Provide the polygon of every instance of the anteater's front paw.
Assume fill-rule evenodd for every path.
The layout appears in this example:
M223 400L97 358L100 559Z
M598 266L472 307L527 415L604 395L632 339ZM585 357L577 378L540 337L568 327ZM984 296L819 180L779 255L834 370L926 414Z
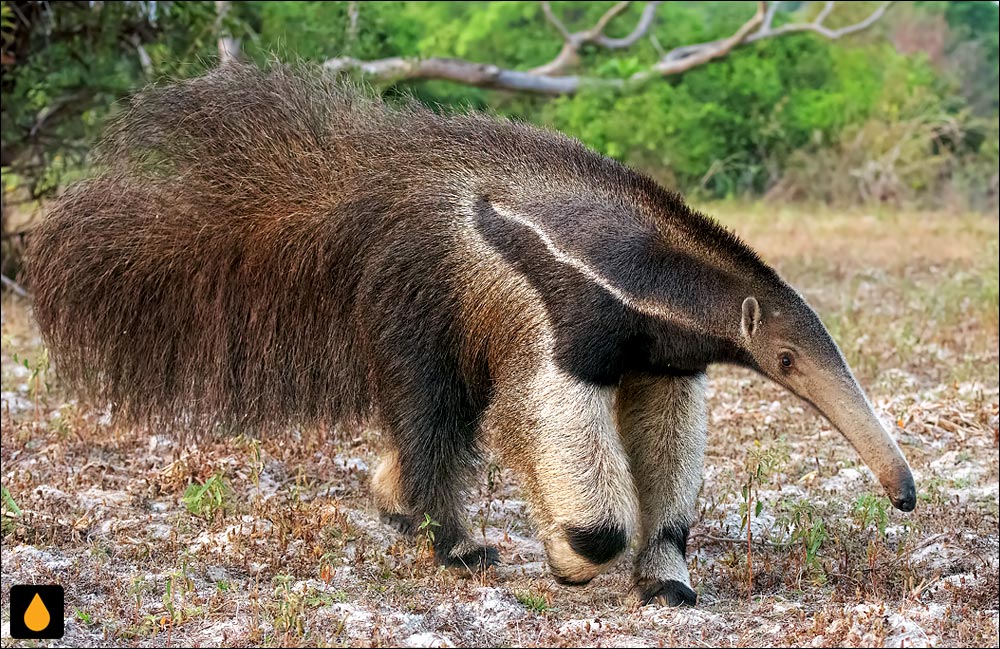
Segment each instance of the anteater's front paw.
M665 581L652 581L638 584L637 591L643 605L692 606L696 605L697 595L691 588L682 582L675 580L667 580Z
M436 553L436 558L439 563L451 568L462 568L474 572L480 572L500 564L499 552L495 547L470 543L462 543L446 553Z

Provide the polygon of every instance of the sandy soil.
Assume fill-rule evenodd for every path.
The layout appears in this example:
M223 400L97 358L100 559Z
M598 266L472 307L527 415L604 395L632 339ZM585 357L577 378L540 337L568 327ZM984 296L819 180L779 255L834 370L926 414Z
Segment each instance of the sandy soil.
M846 441L802 403L748 371L719 367L711 371L710 440L698 522L691 532L690 566L700 605L693 609L640 607L632 594L628 559L584 589L560 587L550 578L518 487L510 474L489 462L468 502L472 529L499 548L504 565L481 575L469 576L435 566L423 541L404 538L378 520L366 486L379 449L377 431L280 431L260 441L234 437L184 445L158 431L114 430L102 410L83 407L61 391L31 318L29 302L7 296L3 301L2 472L4 495L2 519L3 645L21 646L9 638L9 585L58 582L66 587L66 636L54 646L252 645L553 646L791 645L818 646L996 646L998 642L998 402L997 221L995 217L924 214L841 214L722 205L714 208L801 289L830 327L915 470L921 498L912 515L894 511ZM759 465L764 477L751 483L749 552L742 491Z

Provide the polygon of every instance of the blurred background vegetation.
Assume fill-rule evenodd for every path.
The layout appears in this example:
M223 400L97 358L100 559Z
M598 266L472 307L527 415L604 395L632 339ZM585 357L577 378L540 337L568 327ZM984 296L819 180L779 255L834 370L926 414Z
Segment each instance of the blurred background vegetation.
M389 97L409 92L431 106L479 108L559 129L697 199L746 198L832 204L885 203L913 208L997 211L998 176L998 11L996 2L896 2L868 28L835 40L808 31L748 42L727 54L684 72L632 85L586 83L571 95L553 96L478 87L448 81L374 76L368 81ZM218 64L222 45L242 58L264 63L272 59L324 62L342 56L367 61L398 57L450 57L524 72L553 60L564 46L559 24L567 33L588 30L615 6L604 34L624 38L638 23L647 3L553 2L548 18L541 2L41 2L2 1L2 131L4 274L12 275L16 247L49 197L87 171L88 153L106 118L121 108L120 100L147 83L196 75ZM730 37L758 10L754 2L671 2L659 7L647 32L631 46L612 49L588 42L578 47L572 68L559 73L620 81L648 69L676 47ZM832 3L783 1L773 12L773 26L812 21ZM873 2L839 2L825 20L833 27L858 23L881 5Z

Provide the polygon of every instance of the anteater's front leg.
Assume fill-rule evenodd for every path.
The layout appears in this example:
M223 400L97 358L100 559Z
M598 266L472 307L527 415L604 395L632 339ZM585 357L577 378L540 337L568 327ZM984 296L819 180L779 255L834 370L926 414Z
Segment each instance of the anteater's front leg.
M611 566L627 547L638 526L638 501L627 455L614 422L614 388L589 384L567 374L549 363L529 375L503 382L498 386L497 395L487 414L486 426L505 463L515 469L532 502L532 510L539 534L545 545L551 570L557 580L565 584L584 584Z
M626 376L622 383L617 404L619 426L630 455L641 504L642 538L635 568L636 590L644 604L694 605L697 597L692 589L685 555L689 528L695 516L696 501L703 477L703 461L706 442L705 374L678 377Z

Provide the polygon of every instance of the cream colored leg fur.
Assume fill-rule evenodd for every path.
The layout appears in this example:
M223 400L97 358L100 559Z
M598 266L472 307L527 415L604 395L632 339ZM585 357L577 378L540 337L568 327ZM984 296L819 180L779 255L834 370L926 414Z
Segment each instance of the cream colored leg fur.
M703 480L703 461L706 442L705 375L688 377L657 377L642 375L626 377L621 387L618 404L618 424L630 456L641 505L641 533L635 573L638 589L643 592L658 583L674 580L691 587L684 552L688 530L694 519L697 496Z

